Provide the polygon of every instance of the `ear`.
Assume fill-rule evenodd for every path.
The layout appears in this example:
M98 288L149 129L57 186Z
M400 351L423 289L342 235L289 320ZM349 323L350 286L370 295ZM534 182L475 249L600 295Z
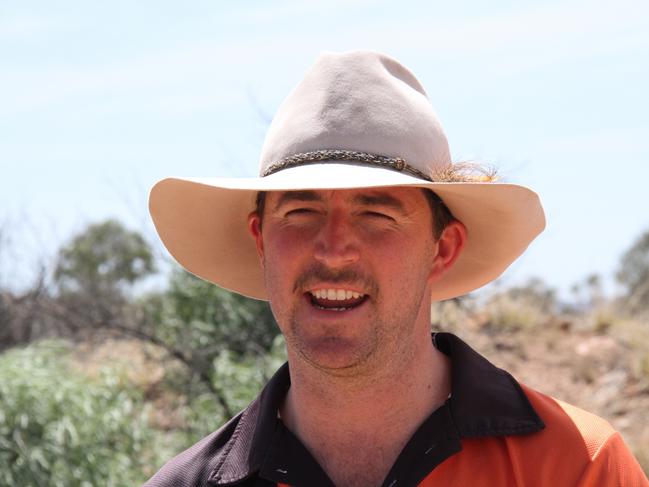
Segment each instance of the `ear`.
M454 220L446 226L436 244L437 248L429 278L433 282L442 277L453 265L459 256L466 243L467 237L467 231L465 226L459 220Z
M257 252L261 263L263 266L264 258L264 253L263 240L261 228L261 219L257 212L253 210L248 216L248 229L250 233L255 241Z

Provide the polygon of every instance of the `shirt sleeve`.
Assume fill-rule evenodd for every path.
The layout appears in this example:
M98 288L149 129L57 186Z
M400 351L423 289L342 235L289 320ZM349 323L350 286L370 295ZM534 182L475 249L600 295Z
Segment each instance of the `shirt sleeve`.
M649 482L641 467L622 439L619 433L615 432L607 440L596 453L592 460L587 466L576 487L649 487Z

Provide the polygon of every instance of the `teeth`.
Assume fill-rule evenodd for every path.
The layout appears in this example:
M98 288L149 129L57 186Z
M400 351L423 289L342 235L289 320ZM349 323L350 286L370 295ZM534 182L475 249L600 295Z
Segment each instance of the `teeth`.
M329 307L315 306L319 309L329 311L345 311L349 309L351 308L342 307L330 308Z
M357 299L364 295L354 291L342 289L317 289L310 291L312 295L319 299L336 300L342 300Z

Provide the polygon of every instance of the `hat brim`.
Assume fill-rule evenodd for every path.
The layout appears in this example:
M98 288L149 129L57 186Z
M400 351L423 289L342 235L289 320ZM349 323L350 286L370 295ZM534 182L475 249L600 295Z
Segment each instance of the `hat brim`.
M545 227L545 216L537 194L526 187L507 183L469 182L455 183L429 182L388 169L341 163L328 162L285 169L263 178L168 178L157 183L151 190L149 204L151 215L160 238L173 257L189 272L225 288L256 299L267 300L263 274L254 241L247 228L247 216L254 210L256 194L260 191L369 188L396 186L429 188L439 195L455 217L466 226L468 235L465 248L452 268L433 286L432 300L443 300L459 296L479 288L501 275Z

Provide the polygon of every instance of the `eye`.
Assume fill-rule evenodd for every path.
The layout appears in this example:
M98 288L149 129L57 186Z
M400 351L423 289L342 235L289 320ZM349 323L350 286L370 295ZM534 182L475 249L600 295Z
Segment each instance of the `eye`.
M393 217L385 213L374 211L367 211L362 214L365 216L375 219L390 221L395 221Z
M285 213L285 216L294 216L305 215L314 214L315 212L316 211L312 208L302 207L298 208L295 208L290 210Z

